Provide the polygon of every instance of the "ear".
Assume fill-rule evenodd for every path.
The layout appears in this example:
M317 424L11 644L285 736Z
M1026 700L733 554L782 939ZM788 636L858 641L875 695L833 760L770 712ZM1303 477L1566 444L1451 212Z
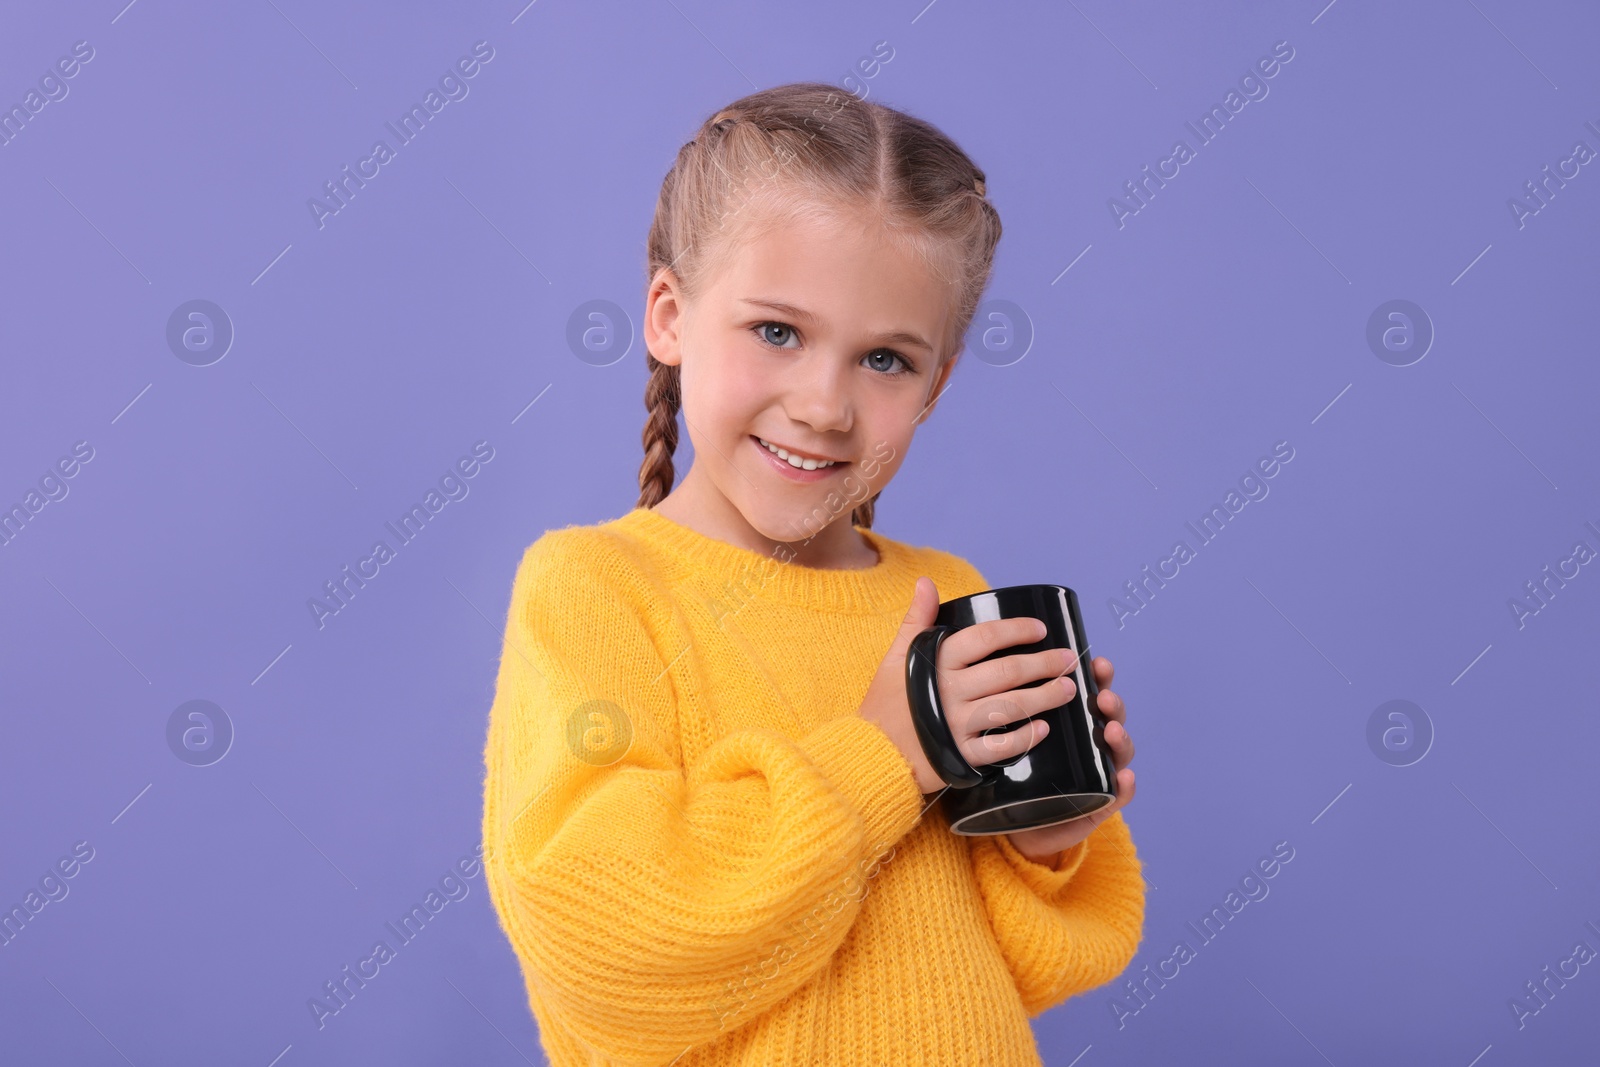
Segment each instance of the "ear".
M939 398L945 390L951 373L959 356L959 352L944 363L936 375L933 387L929 395L929 402L913 425L920 425L931 416Z
M685 308L679 281L670 268L661 268L653 278L647 294L643 330L644 341L650 354L660 363L668 365L680 365L682 358L681 337Z

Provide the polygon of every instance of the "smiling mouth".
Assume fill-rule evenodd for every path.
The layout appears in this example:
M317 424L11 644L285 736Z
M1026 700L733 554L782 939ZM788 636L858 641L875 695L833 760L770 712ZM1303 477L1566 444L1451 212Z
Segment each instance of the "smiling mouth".
M823 480L852 465L848 460L829 458L792 451L788 448L752 434L748 439L762 452L765 462L771 466L775 474L792 482L811 483Z
M791 450L752 434L753 439L775 457L795 468L810 471L846 465L849 461L823 458Z

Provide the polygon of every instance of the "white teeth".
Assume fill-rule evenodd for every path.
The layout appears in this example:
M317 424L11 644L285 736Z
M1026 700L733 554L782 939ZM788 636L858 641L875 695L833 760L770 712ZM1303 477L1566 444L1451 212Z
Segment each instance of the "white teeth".
M801 469L812 470L834 466L836 461L828 460L820 461L808 458L804 459L772 444L764 439L756 438L762 445L792 466Z

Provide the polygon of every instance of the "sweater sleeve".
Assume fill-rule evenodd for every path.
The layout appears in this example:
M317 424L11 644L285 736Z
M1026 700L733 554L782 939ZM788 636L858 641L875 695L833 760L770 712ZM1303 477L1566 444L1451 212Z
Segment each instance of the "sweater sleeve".
M1021 854L1006 835L967 837L973 868L994 933L1028 1014L1034 1017L1070 997L1111 981L1131 963L1143 934L1144 897L1142 868L1120 810L1097 826L1084 841L1060 854L1054 866L1040 865ZM944 599L990 588L982 573L961 557L950 557L957 571L950 594L940 593Z
M923 803L911 769L884 731L847 710L796 739L770 728L735 729L684 766L677 713L694 649L667 624L651 627L662 597L621 553L556 530L527 549L515 578L485 752L484 845L490 894L540 1011L600 1054L628 1064L663 1064L765 1012L827 965L855 920L872 864L918 822Z
M1098 825L1085 840L1061 853L1054 867L1039 864L1022 855L1005 835L968 838L974 871L995 936L1030 1018L1073 996L1110 982L1130 964L1141 940L1144 914L1144 885L1140 864L1121 810Z

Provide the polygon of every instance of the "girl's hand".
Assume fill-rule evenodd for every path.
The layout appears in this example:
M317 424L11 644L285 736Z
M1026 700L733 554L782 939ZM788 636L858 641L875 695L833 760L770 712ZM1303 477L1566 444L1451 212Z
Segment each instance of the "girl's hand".
M977 767L1019 756L1037 744L1048 732L1048 723L1038 719L1028 728L985 735L983 731L1000 728L1066 702L1076 694L1076 684L1069 673L1074 655L1067 649L1011 654L981 663L975 662L1003 648L1036 642L1045 635L1045 624L1031 617L983 621L956 631L940 642L935 677L954 740L969 764ZM930 578L919 577L909 612L867 691L859 713L882 728L911 765L919 788L925 795L942 791L947 786L927 760L915 731L905 691L905 657L914 636L934 623L939 604L938 592ZM1040 679L1052 679L1031 689L1016 687Z
M1134 754L1134 746L1125 726L1126 710L1122 699L1109 689L1114 673L1113 664L1104 657L1095 657L1091 664L1099 690L1097 708L1109 721L1103 734L1112 751L1115 774L1116 800L1091 814L1069 822L1006 835L1017 850L1030 860L1053 868L1060 852L1081 842L1098 826L1132 799L1135 791L1134 771L1126 769Z

